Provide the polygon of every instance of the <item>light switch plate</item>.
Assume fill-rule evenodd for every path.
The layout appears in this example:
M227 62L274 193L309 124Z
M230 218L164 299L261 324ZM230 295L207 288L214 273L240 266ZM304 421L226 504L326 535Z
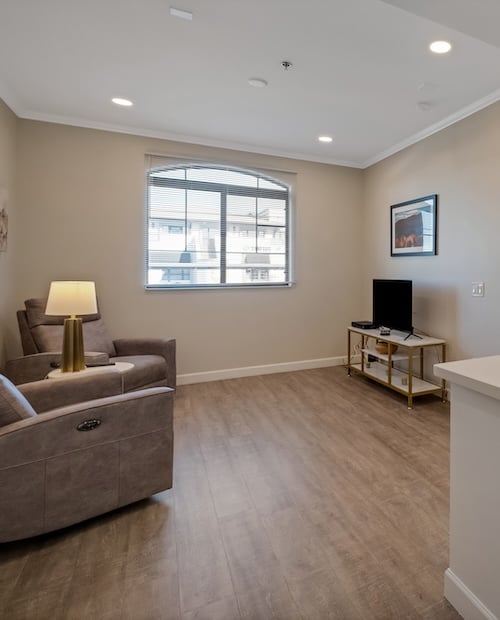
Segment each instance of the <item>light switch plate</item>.
M484 291L485 287L484 286L484 282L472 282L472 296L480 297L484 297Z

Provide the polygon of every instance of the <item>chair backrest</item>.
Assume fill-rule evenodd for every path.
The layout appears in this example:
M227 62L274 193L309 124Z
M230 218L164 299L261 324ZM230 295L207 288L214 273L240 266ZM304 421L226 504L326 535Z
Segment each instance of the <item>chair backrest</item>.
M46 299L27 299L25 303L25 310L18 310L17 315L24 355L51 352L57 352L62 350L64 317L45 315ZM82 317L84 345L86 351L105 352L111 357L116 355L116 350L99 312Z

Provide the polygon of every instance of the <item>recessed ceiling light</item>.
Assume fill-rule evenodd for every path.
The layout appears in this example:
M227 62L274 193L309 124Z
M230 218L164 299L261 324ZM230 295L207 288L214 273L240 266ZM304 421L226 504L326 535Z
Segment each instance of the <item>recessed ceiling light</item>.
M320 142L327 143L331 143L333 140L334 139L330 136L324 135L320 136L319 135L318 139Z
M173 7L170 8L170 13L172 16L187 20L192 20L193 18L193 13L189 11L184 10Z
M122 106L129 107L133 105L132 101L123 98L115 97L116 98L112 98L112 102L117 105Z
M450 51L452 46L451 45L448 41L435 41L431 43L429 47L432 52L438 54L442 54L446 53Z
M249 80L248 78L248 83L252 86L256 88L263 88L267 86L268 84L269 83L265 80L260 78L250 78Z

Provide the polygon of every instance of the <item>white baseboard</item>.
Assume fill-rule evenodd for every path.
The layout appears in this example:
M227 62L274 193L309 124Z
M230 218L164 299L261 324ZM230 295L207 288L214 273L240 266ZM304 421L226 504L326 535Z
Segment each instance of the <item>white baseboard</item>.
M346 363L346 357L335 357L280 363L220 370L195 373L183 374L177 376L177 385L183 385L206 382L252 376L296 371L301 370L342 365Z
M497 616L490 611L456 575L449 568L445 571L444 588L444 596L465 620L499 620Z

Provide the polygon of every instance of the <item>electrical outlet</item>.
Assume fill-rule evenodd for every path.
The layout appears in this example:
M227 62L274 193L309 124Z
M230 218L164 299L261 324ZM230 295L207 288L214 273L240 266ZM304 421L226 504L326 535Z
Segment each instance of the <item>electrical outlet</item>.
M472 296L479 297L484 297L485 292L484 289L485 289L484 282L472 282Z

